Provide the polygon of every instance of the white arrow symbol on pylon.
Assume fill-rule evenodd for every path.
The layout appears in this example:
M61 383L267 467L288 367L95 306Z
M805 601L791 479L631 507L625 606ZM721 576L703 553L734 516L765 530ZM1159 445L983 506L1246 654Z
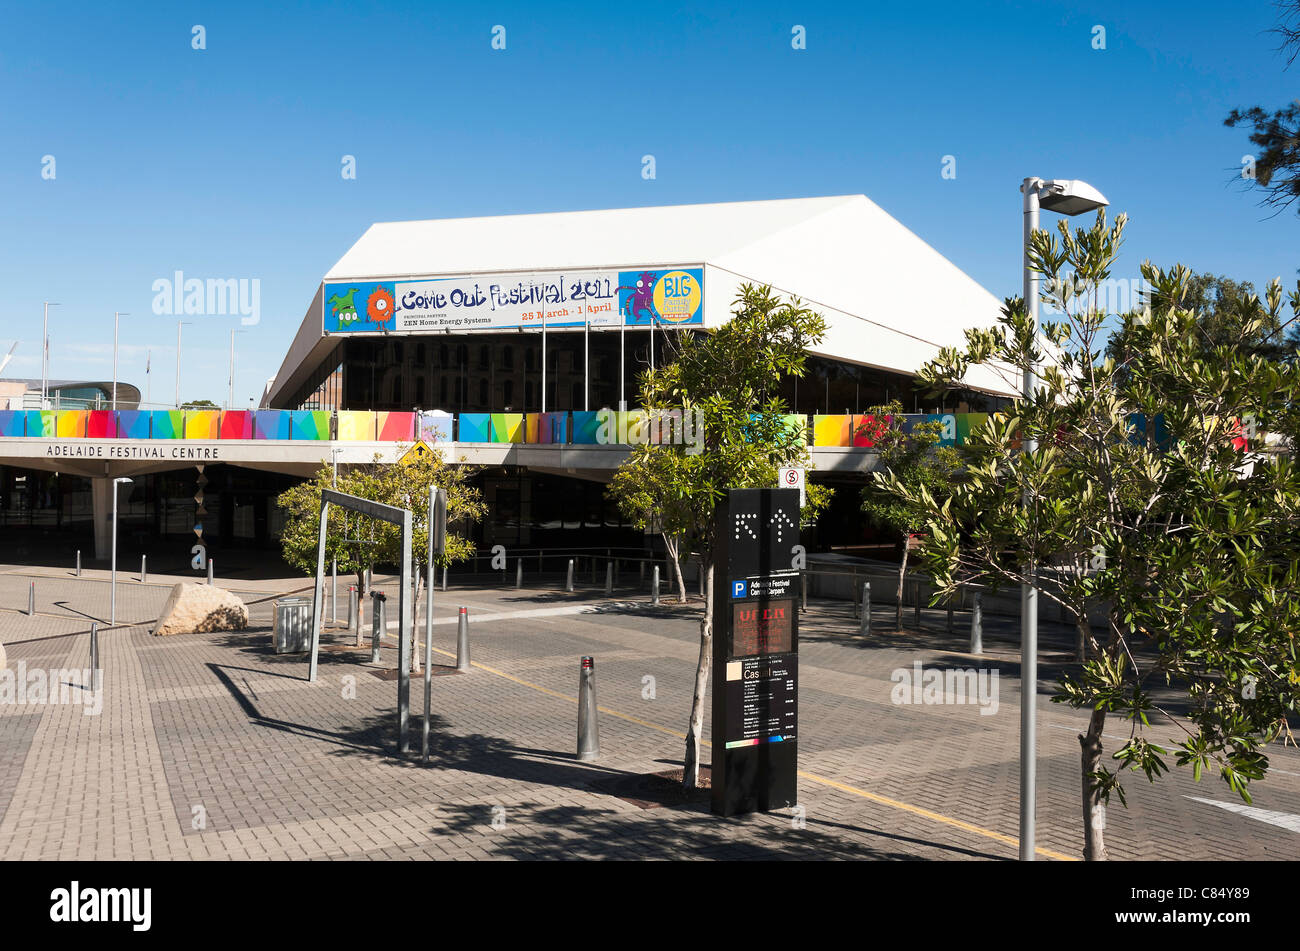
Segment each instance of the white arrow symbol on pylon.
M1183 797L1211 805L1260 821L1278 826L1296 833L1300 833L1300 815L1268 810L1246 805L1241 803L1221 802L1203 798L1190 796Z

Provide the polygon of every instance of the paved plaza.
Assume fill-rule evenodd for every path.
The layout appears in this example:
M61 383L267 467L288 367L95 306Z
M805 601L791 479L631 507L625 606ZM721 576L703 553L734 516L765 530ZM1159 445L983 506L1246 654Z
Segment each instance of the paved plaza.
M1012 619L987 618L984 656L965 654L965 615L949 635L943 613L926 611L920 632L891 634L893 608L879 607L871 636L862 636L844 602L813 602L800 621L799 809L724 820L710 815L707 800L670 801L638 777L680 768L698 648L698 603L653 607L643 592L465 587L435 592L432 754L428 765L396 752L396 641L391 638L376 666L342 629L328 631L317 683L308 683L305 655L276 655L271 648L272 600L308 584L303 579L222 582L249 604L252 624L244 633L153 637L151 627L175 579L119 572L117 628L101 626L102 712L89 716L83 703L0 703L0 854L13 859L586 858L1009 859L1016 857L1019 682ZM1240 801L1212 774L1196 785L1182 769L1151 787L1139 774L1128 778L1129 807L1111 804L1107 843L1115 859L1294 859L1300 852L1300 754L1277 747L1268 779L1252 786L1255 806L1275 821L1239 811ZM109 614L106 572L14 566L0 569L0 634L11 668L87 668L90 620ZM1039 844L1042 859L1073 859L1081 848L1077 735L1086 718L1047 700L1051 678L1067 660L1068 635L1045 629L1040 688ZM894 703L893 671L928 667L997 670L998 705ZM590 764L575 760L579 658L595 656L601 756ZM453 674L458 607L470 609L473 670ZM422 680L412 680L412 743L418 754L423 703ZM1108 754L1124 742L1124 723L1108 723ZM37 584L36 616L25 614L30 582ZM392 578L388 582L391 624L397 624Z

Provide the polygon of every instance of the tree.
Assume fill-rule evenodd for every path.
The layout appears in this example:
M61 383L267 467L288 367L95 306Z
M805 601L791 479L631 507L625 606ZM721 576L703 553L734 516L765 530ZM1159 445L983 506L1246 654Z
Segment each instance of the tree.
M890 473L903 485L914 491L924 486L933 498L946 499L962 464L960 454L955 448L940 446L943 424L939 421L916 423L908 430L903 429L903 409L901 403L894 401L889 404L869 410L858 430L859 434L867 434L879 453L880 472ZM883 526L899 535L903 548L898 579L896 618L896 629L903 629L903 597L911 536L925 527L928 509L914 504L883 487L882 483L874 479L862 490L863 510L873 522Z
M1300 368L1251 353L1248 344L1283 312L1280 283L1224 315L1223 344L1207 350L1197 313L1178 306L1190 291L1190 271L1142 266L1153 289L1150 312L1125 315L1121 330L1132 342L1126 373L1101 351L1100 289L1119 250L1125 218L1108 227L1103 211L1089 230L1034 233L1029 260L1045 279L1043 297L1064 315L1037 335L1021 300L1009 300L998 327L967 331L964 349L947 348L919 374L926 386L953 386L973 363L1040 368L1041 386L1011 412L995 414L968 439L966 475L944 502L887 474L882 480L900 497L928 509L929 536L919 556L946 593L967 579L999 586L1034 582L1045 595L1080 614L1090 656L1077 673L1064 675L1052 699L1090 712L1088 727L1079 737L1085 859L1105 859L1104 810L1113 793L1126 804L1120 771L1139 770L1152 782L1173 765L1191 767L1195 780L1210 766L1248 802L1248 785L1267 770L1266 745L1279 738L1294 743L1287 719L1299 710L1296 631L1300 629L1300 476L1291 458L1266 452L1269 432L1293 415ZM1103 765L1103 730L1109 714L1130 725L1129 737L1113 754L1114 770ZM1175 731L1165 746L1151 739L1157 724ZM1037 441L1034 451L1017 451L1020 438ZM1291 314L1300 314L1299 288L1290 298ZM1156 696L1157 686L1175 693L1173 703ZM1059 567L1084 561L1085 571L1059 571ZM1085 622L1089 612L1105 621L1099 629Z
M809 458L804 428L790 425L777 389L783 376L803 376L807 348L823 339L826 321L796 298L784 303L768 286L741 285L729 322L705 335L679 333L672 362L643 374L640 383L641 404L651 413L677 412L696 421L703 438L695 445L636 444L611 483L610 492L627 516L642 523L657 513L659 530L699 556L704 585L704 612L700 625L700 646L685 753L684 787L693 790L698 784L699 755L705 698L712 655L714 560L714 511L727 489L776 486L778 468L801 464ZM829 502L830 490L823 486L808 485L802 517L806 525Z
M1234 335L1242 320L1241 311L1252 312L1257 304L1255 288L1251 282L1238 282L1228 277L1190 272L1179 301L1162 302L1162 306L1173 306L1196 313L1198 335L1207 354L1224 345L1238 346L1245 351L1272 360L1293 359L1300 342L1300 322L1272 320L1267 314L1256 332L1246 341L1235 340ZM1133 349L1133 335L1120 327L1107 340L1106 354L1124 367Z
M377 454L373 463L340 469L336 483L332 467L323 464L314 478L288 489L276 499L286 515L281 541L286 562L312 576L316 572L321 490L332 488L343 493L411 510L414 595L413 603L418 602L419 592L426 581L427 567L421 553L428 550L428 493L431 485L446 489L448 499L446 548L435 564L441 568L474 555L474 544L451 527L458 523L464 526L482 517L486 510L479 490L470 481L476 469L446 463L438 451L409 463L381 464ZM357 645L361 640L367 569L380 565L400 565L400 527L332 505L326 525L325 561L336 560L339 570L356 574L358 593Z
M1229 127L1243 126L1251 129L1249 140L1260 152L1254 157L1253 174L1242 172L1244 177L1266 192L1261 204L1284 210L1300 197L1300 99L1286 106L1270 112L1260 106L1232 110L1223 123ZM1277 4L1281 11L1278 25L1273 31L1283 39L1279 50L1286 56L1288 69L1300 53L1300 0L1285 0Z

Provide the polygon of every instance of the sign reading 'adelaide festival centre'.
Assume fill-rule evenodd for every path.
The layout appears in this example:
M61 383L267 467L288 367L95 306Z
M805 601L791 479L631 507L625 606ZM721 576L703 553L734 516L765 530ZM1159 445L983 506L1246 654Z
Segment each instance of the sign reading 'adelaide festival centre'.
M502 274L389 281L332 282L324 284L322 326L327 334L406 333L513 329L638 326L698 326L703 324L703 269L686 267L632 271L596 270Z
M714 585L715 646L713 663L712 742L712 810L724 817L742 812L790 807L796 804L798 677L798 620L795 591L799 571L793 567L793 550L799 541L799 491L795 489L730 489L715 515L719 582Z

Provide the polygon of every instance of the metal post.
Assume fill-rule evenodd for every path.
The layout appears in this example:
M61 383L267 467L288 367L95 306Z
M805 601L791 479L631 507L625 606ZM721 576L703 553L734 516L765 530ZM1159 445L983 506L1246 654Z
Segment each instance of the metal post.
M414 664L413 638L414 632L410 581L413 577L412 566L412 541L413 529L412 514L410 510L403 510L400 523L401 559L399 583L399 668L398 687L399 722L399 753L404 755L410 751L409 726L410 702L410 674Z
M35 583L33 580L30 584L29 593L29 600L27 612L28 616L34 616L35 612Z
M864 635L870 635L871 631L871 587L869 582L864 582L862 589L861 602L860 629L860 633Z
M606 596L612 595L613 587L613 566L612 562L607 562L607 566L605 582L605 592Z
M982 592L977 591L974 596L970 632L970 654L982 654Z
M110 588L110 626L115 625L116 592L117 524L118 494L118 484L115 479L110 482L113 503L112 508L111 555Z
M100 667L98 633L98 623L92 621L90 632L91 678L91 691L98 691L100 679Z
M429 756L432 696L432 649L435 572L435 556L445 552L445 534L447 499L444 490L431 485L429 492L427 534L428 538L426 572L428 587L426 602L424 660L424 713L421 750L423 760L427 763Z
M1031 582L1021 586L1021 699L1020 722L1020 815L1019 858L1031 862L1035 856L1036 741L1037 647L1037 589ZM1032 325L1037 333L1039 313L1039 280L1037 272L1030 266L1029 254L1032 236L1039 223L1039 188L1042 180L1029 176L1023 183L1023 298ZM1036 387L1035 370L1032 365L1025 368L1022 394L1025 400L1032 399ZM1028 455L1036 451L1036 441L1026 435L1022 443L1022 452ZM1030 579L1034 574L1034 567L1031 563L1027 568ZM1026 489L1023 500L1028 509L1029 497Z
M574 559L570 558L568 562L565 589L566 592L571 593L574 591Z
M653 567L652 584L652 603L657 607L660 603L660 570L657 564Z
M599 754L598 724L594 680L594 659L590 656L583 656L581 660L577 746L577 759L585 762L595 760Z
M456 669L463 672L469 670L471 666L470 657L470 649L468 629L468 613L466 607L462 606L459 611L457 641L457 664Z
M801 588L801 611L807 611L807 597L808 593L807 588L807 577L806 572L801 572L800 576Z
M332 624L337 625L337 563L336 559L332 559L331 566L332 587L331 588L331 612Z
M449 567L444 565L442 576L442 589L444 592L447 590L448 582L448 575Z
M75 573L76 577L81 577L82 573L81 562L81 551L77 549L76 556L76 564Z
M207 562L207 583L210 587L214 582L214 568L215 560L209 556Z
M349 593L349 597L347 623L348 630L355 634L357 631L359 622L358 615L358 593L356 585L350 585L348 589Z
M380 662L380 653L381 641L386 628L386 596L383 592L372 591L372 622L371 653L370 662L376 664Z
M523 585L523 560L520 556L517 560L515 586L515 590L522 589Z
M141 583L147 582L147 556L142 554L141 559L141 564L140 579Z

